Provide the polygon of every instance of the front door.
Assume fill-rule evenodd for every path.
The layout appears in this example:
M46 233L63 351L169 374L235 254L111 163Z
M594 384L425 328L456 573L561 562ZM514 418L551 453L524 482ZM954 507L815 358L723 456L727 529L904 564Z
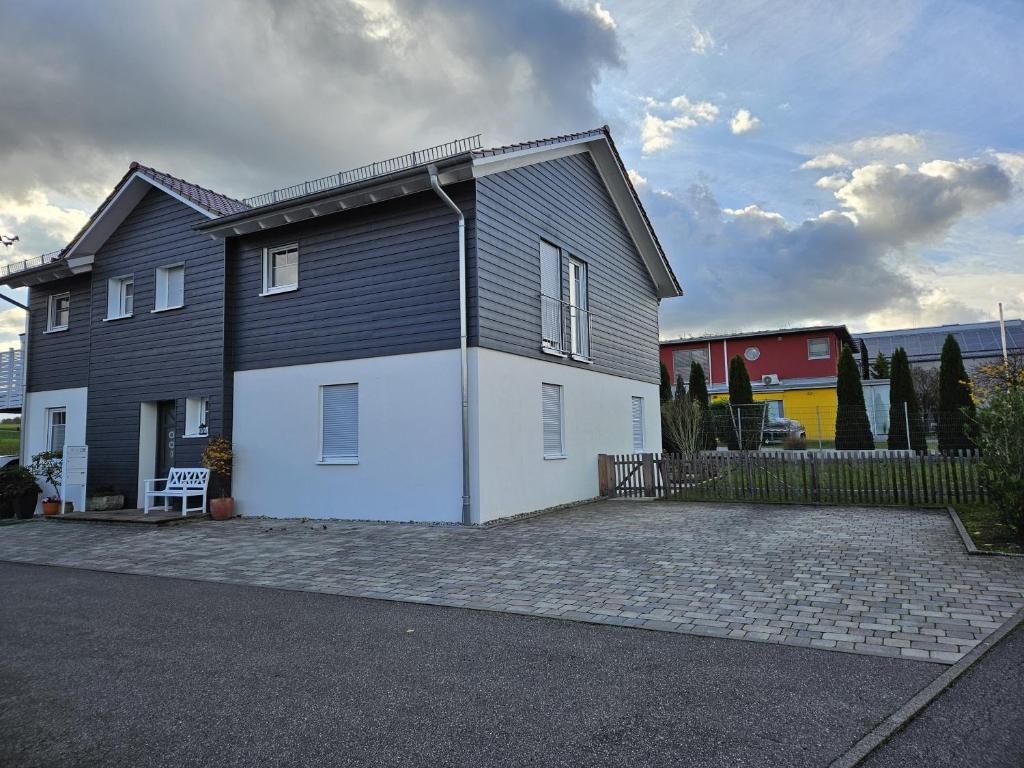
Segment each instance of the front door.
M160 478L166 478L175 461L176 423L176 401L159 401L158 407L157 430L157 457L156 476Z

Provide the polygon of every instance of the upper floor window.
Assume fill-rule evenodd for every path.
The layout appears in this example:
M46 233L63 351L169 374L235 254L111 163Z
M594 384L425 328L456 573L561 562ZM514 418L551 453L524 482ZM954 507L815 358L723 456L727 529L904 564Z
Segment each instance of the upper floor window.
M807 342L808 352L808 359L826 359L830 357L830 346L828 337L810 338Z
M107 320L129 317L133 314L134 306L134 281L133 276L112 277L108 282L108 299Z
M263 262L263 295L298 289L298 248L297 244L287 245L264 249Z
M66 408L61 407L47 409L46 414L46 424L47 428L46 443L46 450L62 454L65 442L66 420Z
M321 386L320 395L320 435L321 439L320 464L357 464L359 459L359 437L358 420L359 400L358 383Z
M672 351L672 366L675 379L681 378L688 383L692 364L696 361L701 367L706 382L710 371L709 360L709 352L707 348L681 349Z
M184 285L185 269L184 264L178 264L161 267L156 270L156 284L155 307L153 311L159 311L179 308L184 305Z
M47 332L66 330L69 326L70 316L70 293L63 293L49 296L48 302L47 321Z
M563 260L563 251L550 243L540 241L540 248L542 349L559 355L570 354L579 359L590 360L590 316L588 290L589 277L587 264L579 259L569 256ZM566 301L563 276L563 261L568 267L568 296Z
M546 242L541 241L540 246L542 336L542 347L558 351L563 349L562 336L563 332L562 315L562 282L560 249Z
M587 264L575 258L569 258L569 317L571 348L571 353L575 356L583 358L590 358L590 315L588 307L588 281Z
M206 397L186 397L185 424L185 437L204 437L208 435L208 415L209 399Z

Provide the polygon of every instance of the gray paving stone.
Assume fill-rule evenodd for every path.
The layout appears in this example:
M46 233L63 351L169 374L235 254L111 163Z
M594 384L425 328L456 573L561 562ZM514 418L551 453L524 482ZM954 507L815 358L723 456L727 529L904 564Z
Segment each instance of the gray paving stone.
M294 589L500 611L653 629L953 663L1024 606L1024 559L969 558L945 513L888 509L761 506L608 501L486 529L440 526L317 521L240 519L161 528L44 522L5 527L0 538L0 559L23 562Z

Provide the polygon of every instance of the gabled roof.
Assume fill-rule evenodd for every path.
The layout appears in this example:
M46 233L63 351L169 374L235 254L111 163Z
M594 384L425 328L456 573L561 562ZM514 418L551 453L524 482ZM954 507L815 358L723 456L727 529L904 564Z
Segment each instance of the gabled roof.
M596 129L484 149L462 140L405 155L348 172L288 187L276 194L261 195L249 200L267 203L201 225L196 228L217 237L238 236L429 190L428 168L435 167L442 184L451 184L575 154L589 152L661 298L682 295L682 290L612 140L607 125ZM370 176L363 171L380 167L380 172Z
M244 203L148 166L132 161L127 171L79 231L61 251L9 266L0 273L0 279L12 286L20 286L47 281L89 271L96 252L150 189L156 188L173 197L210 219L241 212L248 208Z

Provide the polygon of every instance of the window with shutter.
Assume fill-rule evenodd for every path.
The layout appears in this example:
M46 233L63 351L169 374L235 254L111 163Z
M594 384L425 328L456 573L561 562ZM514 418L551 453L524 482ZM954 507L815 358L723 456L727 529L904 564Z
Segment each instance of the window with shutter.
M326 464L358 464L358 383L321 386L321 451L320 462Z
M644 397L632 397L632 422L633 450L636 452L642 452L645 448L644 409Z
M553 384L543 383L542 390L543 458L565 458L564 443L563 399L562 386Z
M561 257L560 250L551 244L541 241L540 246L541 272L542 345L546 347L556 349L562 349L561 296L562 298Z

